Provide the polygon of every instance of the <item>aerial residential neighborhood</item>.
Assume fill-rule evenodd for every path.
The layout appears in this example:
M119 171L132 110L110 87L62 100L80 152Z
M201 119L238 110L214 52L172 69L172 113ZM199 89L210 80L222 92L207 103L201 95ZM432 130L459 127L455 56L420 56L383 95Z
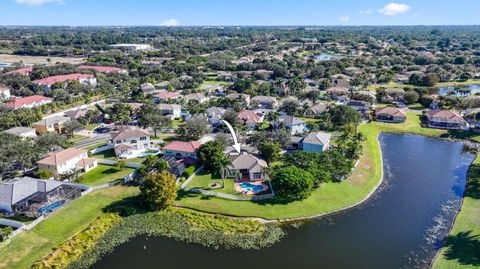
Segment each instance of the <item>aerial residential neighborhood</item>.
M387 2L377 1L212 1L109 1L49 0L9 0L1 3L0 34L0 268L295 268L403 268L462 269L480 268L480 156L480 32L477 1L426 1Z

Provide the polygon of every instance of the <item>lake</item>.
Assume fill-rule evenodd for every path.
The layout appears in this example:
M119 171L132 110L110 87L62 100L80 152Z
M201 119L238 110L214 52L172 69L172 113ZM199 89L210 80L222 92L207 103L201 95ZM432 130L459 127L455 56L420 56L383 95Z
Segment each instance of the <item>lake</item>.
M260 250L217 250L164 238L140 236L119 247L96 264L93 268L226 268L232 269L257 268L261 269L270 268L333 268L337 269L366 268L427 268L441 240L446 234L461 203L461 198L465 187L467 170L474 156L464 151L462 143L411 135L382 134L379 138L384 158L384 180L377 192L363 204L355 208L304 223L297 227L290 226L286 228L287 236L280 242L271 247Z
M438 90L438 94L441 95L451 95L460 96L473 95L480 92L480 85L470 85L468 86L454 86L440 87ZM462 93L461 90L464 89L469 89L470 91L470 93L468 94Z

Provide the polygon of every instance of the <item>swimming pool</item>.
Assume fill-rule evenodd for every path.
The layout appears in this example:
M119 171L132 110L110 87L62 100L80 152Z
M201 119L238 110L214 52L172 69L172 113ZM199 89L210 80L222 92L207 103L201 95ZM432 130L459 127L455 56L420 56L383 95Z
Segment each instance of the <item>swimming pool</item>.
M42 214L48 213L52 213L55 210L62 206L65 202L65 200L59 200L49 205L42 207L37 210L37 213Z
M263 185L257 185L249 183L240 183L240 188L241 188L246 191L260 192L261 191L265 188L264 187Z

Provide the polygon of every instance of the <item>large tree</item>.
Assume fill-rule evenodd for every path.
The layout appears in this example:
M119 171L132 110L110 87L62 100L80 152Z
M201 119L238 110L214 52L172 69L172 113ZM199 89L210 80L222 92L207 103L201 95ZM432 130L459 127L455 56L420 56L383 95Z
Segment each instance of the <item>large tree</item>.
M176 197L176 191L175 176L165 171L158 173L152 173L145 176L140 187L141 196L149 209L154 210L160 210L165 209L172 205Z
M278 169L274 171L271 179L271 183L274 190L277 198L288 200L286 201L301 200L307 198L311 193L313 189L314 181L313 176L308 172L300 168L292 166L286 166Z
M210 131L210 127L209 127L207 118L203 116L195 116L184 123L186 124L181 125L177 131L177 132L181 139L188 141L201 139L200 138L204 135L206 134Z
M274 141L263 141L258 148L259 151L263 158L270 164L270 163L278 160L281 156L281 146L278 142Z

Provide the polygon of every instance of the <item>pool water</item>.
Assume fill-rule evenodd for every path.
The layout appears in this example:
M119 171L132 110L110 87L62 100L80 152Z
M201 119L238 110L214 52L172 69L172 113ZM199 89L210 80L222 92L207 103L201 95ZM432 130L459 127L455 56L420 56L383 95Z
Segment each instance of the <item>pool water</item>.
M65 202L65 200L59 200L49 205L42 207L37 210L37 213L41 214L50 213L62 206Z
M263 190L265 188L261 185L257 185L249 183L240 183L240 186L243 190L248 191L259 192Z

